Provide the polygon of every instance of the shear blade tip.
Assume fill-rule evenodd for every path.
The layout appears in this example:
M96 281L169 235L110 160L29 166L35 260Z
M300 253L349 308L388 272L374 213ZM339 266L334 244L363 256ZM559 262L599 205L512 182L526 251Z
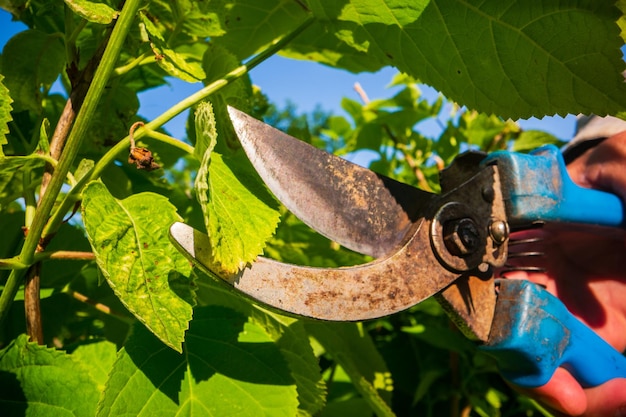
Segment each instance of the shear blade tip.
M171 237L175 244L188 253L195 258L194 241L194 229L191 227L181 222L174 222L170 227L169 233Z
M242 112L234 107L227 105L227 110L229 114L229 116L233 121L243 117L241 116L246 114Z

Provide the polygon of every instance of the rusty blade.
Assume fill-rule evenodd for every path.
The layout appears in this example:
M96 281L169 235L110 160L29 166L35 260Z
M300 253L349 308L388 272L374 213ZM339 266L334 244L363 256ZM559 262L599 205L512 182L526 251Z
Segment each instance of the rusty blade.
M381 317L401 311L412 306L444 288L457 278L458 274L448 271L441 267L429 246L428 230L430 222L424 219L411 239L395 254L369 263L352 267L330 269L299 266L282 263L261 257L237 275L221 276L212 271L211 250L208 236L183 223L174 223L169 230L172 241L191 262L211 276L216 277L257 301L270 307L301 316L333 321L357 321ZM417 256L420 262L415 262Z
M261 122L229 106L229 113L235 130L251 162L269 188L284 205L302 221L321 234L355 251L377 257L393 254L410 236L409 232L415 223L420 220L425 206L430 202L434 195L383 176L314 147Z

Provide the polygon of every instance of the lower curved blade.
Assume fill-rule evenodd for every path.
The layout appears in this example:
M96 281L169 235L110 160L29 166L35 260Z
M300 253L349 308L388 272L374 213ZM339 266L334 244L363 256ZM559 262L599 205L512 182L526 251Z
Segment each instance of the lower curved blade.
M286 264L260 257L251 265L237 275L221 276L212 271L210 242L208 236L182 223L174 223L169 231L173 242L191 262L210 275L219 278L240 292L265 305L296 315L331 321L357 321L382 317L408 308L446 287L457 278L458 274L442 269L429 246L428 232L429 222L424 220L411 239L394 255L365 264L352 267L329 269L308 267ZM419 254L419 262L415 262L415 254Z
M321 234L355 251L375 257L381 257L395 252L409 237L414 224L421 219L421 213L434 195L383 176L307 144L253 118L229 106L228 111L239 139L252 164L271 191L287 208L306 224Z

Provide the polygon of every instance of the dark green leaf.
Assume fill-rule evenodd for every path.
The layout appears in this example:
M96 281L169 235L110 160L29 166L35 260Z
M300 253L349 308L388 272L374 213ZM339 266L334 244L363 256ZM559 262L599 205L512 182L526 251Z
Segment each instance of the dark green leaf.
M21 211L9 212L2 210L0 217L0 229L3 237L0 241L0 258L10 258L17 255L24 237L22 226L24 225L25 213ZM10 272L10 270L0 270L0 282L4 283Z
M383 360L368 335L363 330L360 324L349 323L306 322L305 327L309 332L333 357L344 370L350 378L355 387L371 408L379 416L393 416L394 414L388 403L393 386L393 380Z
M420 324L414 326L401 328L403 331L416 337L423 341L439 348L453 351L461 353L471 352L475 350L475 346L459 332L449 327L445 327L434 325L424 325Z
M45 288L55 288L60 289L69 283L79 275L86 263L75 260L50 260L43 263L42 268L42 281L41 286ZM91 248L88 241L85 236L84 230L80 227L74 226L66 223L61 226L53 239L47 247L49 251L63 250L89 252Z
M42 97L41 88L49 88L59 75L65 63L65 52L63 44L58 36L52 36L37 30L28 30L19 33L10 39L4 47L2 57L2 73L5 77L4 83L9 90L14 101L14 109L18 111L27 109L39 113L41 109L41 103Z
M250 321L263 328L277 345L286 361L297 387L299 406L299 415L315 415L324 407L326 390L317 359L314 355L309 340L309 336L302 321L269 312L264 309L256 307L240 296L224 288L223 283L217 283L202 274L198 280L199 286L199 298L204 297L210 305L218 305L230 308L244 314Z
M53 416L66 415L90 417L94 415L99 396L99 392L95 383L83 367L69 355L59 351L28 342L28 336L21 335L4 349L0 353L0 407L6 416Z
M328 51L323 55L319 54L313 59L351 70L359 70L374 61L381 66L391 65L433 86L454 100L483 112L518 118L536 115L594 113L603 115L621 110L626 106L626 86L623 82L623 65L620 48L623 43L615 22L620 15L612 3L587 0L564 7L556 3L536 3L531 6L510 0L506 1L492 0L475 5L451 0L422 1L406 0L374 0L332 1L316 0L309 3L313 11L323 24L316 33L307 33L308 49L299 48L297 42L290 46L301 55L306 55L314 42L320 51ZM344 57L346 45L354 51L352 56ZM332 40L320 31L335 35Z
M137 327L125 347L121 351L110 375L105 393L98 410L98 416L141 415L174 415L178 414L212 416L235 415L256 417L260 415L269 415L290 417L296 415L298 403L296 387L285 361L279 349L264 330L241 314L225 307L199 307L194 313L194 319L187 334L182 354L177 353L165 347L142 327Z
M31 156L22 156L0 157L0 205L4 205L22 196L24 182L23 179L24 174L30 175L31 171L36 170L44 166L44 160L33 155Z
M305 9L297 1L287 0L247 0L233 2L221 12L224 20L225 34L215 38L216 42L235 54L238 59L242 60L258 52L279 37L295 29L308 15Z

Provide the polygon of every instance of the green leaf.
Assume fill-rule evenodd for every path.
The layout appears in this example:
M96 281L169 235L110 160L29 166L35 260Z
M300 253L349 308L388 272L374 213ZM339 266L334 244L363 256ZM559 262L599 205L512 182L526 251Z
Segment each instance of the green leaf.
M620 16L613 3L584 0L565 6L554 3L534 3L530 5L512 0L490 0L477 4L448 0L359 0L345 1L311 0L310 7L323 24L308 31L299 41L306 43L306 49L294 42L289 47L302 57L313 47L328 53L312 57L322 62L355 71L372 70L371 63L376 62L379 66L392 65L434 87L453 100L486 113L494 113L507 118L525 118L536 115L591 113L603 115L616 112L626 107L626 86L623 81L620 32L615 22ZM345 56L346 46L352 50L352 55ZM334 40L329 39L328 33L334 34Z
M258 52L281 36L292 31L308 17L307 11L297 1L287 0L247 0L245 1L237 1L230 4L221 11L227 31L223 36L215 37L214 41L236 54L237 58L242 60Z
M42 280L41 288L55 288L60 290L80 275L86 262L59 259L42 263L41 276L46 278ZM65 222L58 230L55 234L55 238L51 240L46 249L50 251L67 250L67 251L90 252L91 248L85 236L84 230L80 227Z
M83 192L82 214L87 234L99 267L112 289L126 307L160 339L167 345L179 351L192 314L193 296L193 283L189 277L191 268L188 262L168 240L168 231L171 224L181 219L165 197L147 192L134 195L123 200L114 199L102 183L95 182L88 185Z
M0 407L3 411L3 415L48 416L70 415L75 416L93 416L98 402L99 392L95 383L83 367L66 353L28 342L28 336L21 335L0 352L0 398Z
M64 0L66 5L75 13L87 21L100 24L110 24L120 13L104 3L85 0Z
M170 47L157 27L145 13L140 13L141 21L150 39L153 50L156 55L155 59L160 67L170 75L188 82L197 82L203 80L205 77L204 71L199 63L185 58L184 54L178 52Z
M108 376L112 369L116 359L117 353L117 349L114 343L105 340L94 341L78 346L72 353L72 358L76 361L81 363L87 370L92 380L97 383L99 392L104 391Z
M0 258L9 258L18 255L21 244L24 238L24 233L22 227L24 225L25 213L22 211L8 212L4 210L4 207L0 207L3 209L0 216L0 229L3 237L0 241ZM11 271L9 270L0 270L0 282L5 283Z
M231 3L224 1L211 1L207 2L190 0L181 0L174 2L167 0L153 0L149 2L148 7L152 15L158 16L159 20L179 29L184 33L190 36L202 38L219 36L225 34L225 26L227 18L226 12Z
M9 91L5 86L3 82L4 76L0 73L0 157L4 157L2 146L8 143L6 135L10 133L8 126L8 123L13 120L11 114L12 109L11 104L13 101L10 96Z
M14 101L14 107L15 111L30 110L37 112L41 112L42 86L47 89L57 79L65 64L65 52L64 47L58 36L52 36L37 30L27 30L17 34L6 43L2 55L2 73L5 77L4 84L9 90Z
M88 159L82 159L79 164L74 173L74 178L78 181L84 177L86 175L94 168L95 164L94 160Z
M229 83L211 96L211 100L215 117L217 121L216 130L220 140L216 151L225 155L241 147L231 122L227 109L228 104L244 112L250 112L253 93L249 75L247 73ZM203 55L203 68L206 74L205 85L218 80L240 65L240 62L235 55L220 45L212 44Z
M202 161L204 156L208 151L209 155L213 150L217 142L217 134L215 118L213 111L213 105L209 102L202 102L197 107L194 114L194 119L196 139L194 150L194 156L200 161Z
M545 145L552 144L559 146L563 144L558 138L544 131L532 130L523 131L513 143L512 150L516 152L528 152Z
M97 416L142 415L179 415L220 416L233 415L254 417L264 415L291 417L295 415L298 405L296 387L281 352L264 330L240 313L223 307L210 306L197 308L186 338L182 355L167 349L143 328L137 326L126 345L121 351L110 375L98 412Z
M0 206L8 203L22 196L24 183L23 178L24 173L43 167L44 161L40 158L34 156L12 156L8 157L0 156Z
M620 34L622 38L622 40L626 41L626 1L624 0L617 0L615 3L616 7L621 11L621 15L618 20L617 23L620 28L621 32Z
M316 232L291 213L287 212L283 216L275 234L264 251L266 256L283 262L301 265L330 268L362 264L372 260L370 257L348 250Z
M449 327L439 326L432 324L427 326L419 324L418 325L402 328L403 331L417 338L438 348L452 351L460 353L466 353L475 351L476 348L474 344L457 331Z
M37 152L41 153L45 155L50 155L49 133L50 131L50 121L46 118L44 118L41 124L40 129L39 140L37 148Z
M239 295L232 292L221 283L217 283L200 272L198 298L201 303L203 295L209 305L218 305L238 311L248 317L249 321L261 327L272 339L277 345L286 361L297 387L299 406L299 415L316 415L325 406L326 392L326 387L322 377L318 361L314 354L310 344L309 337L302 321L269 312L250 303Z
M207 149L196 178L195 187L198 199L202 207L206 227L211 241L215 273L233 274L239 271L261 254L266 242L273 234L279 221L279 213L277 204L247 160L243 158L228 158Z
M363 330L361 324L351 323L307 322L305 326L309 333L332 354L333 358L345 371L357 390L369 405L377 416L395 416L389 405L393 388L393 379L383 360L369 336Z

